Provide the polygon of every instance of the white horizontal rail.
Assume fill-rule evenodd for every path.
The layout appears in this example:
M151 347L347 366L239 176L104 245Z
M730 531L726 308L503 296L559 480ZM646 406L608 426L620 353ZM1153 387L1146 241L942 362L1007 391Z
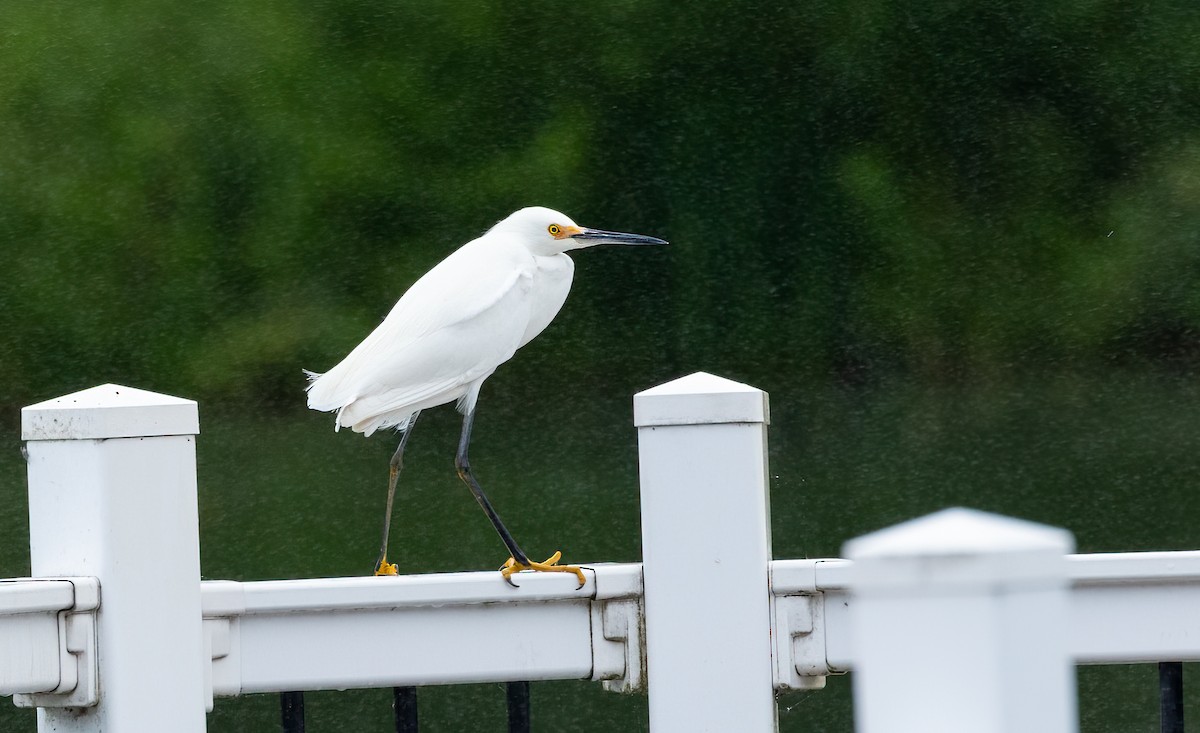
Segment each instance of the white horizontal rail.
M1166 661L1200 661L1200 617L1194 610L1200 607L1200 551L1179 552L1114 553L1068 555L1068 573L1071 583L1070 600L1069 649L1077 664L1115 664ZM777 597L814 595L823 631L826 668L833 673L851 671L855 660L850 623L852 562L841 559L815 559L807 560L779 560L771 563L772 594Z
M627 675L627 666L640 667L637 628L641 580L640 565L600 565L584 569L587 582L581 589L571 574L520 574L514 577L520 588L511 588L494 572L434 574L386 578L364 577L255 582L203 581L202 608L213 657L211 692L218 696L258 692L554 679L638 680L640 668ZM634 641L633 666L627 662L629 636ZM620 620L635 626L621 630Z
M97 695L95 629L95 611L99 605L99 587L95 577L25 578L0 580L0 695L15 695L17 705L32 707L47 699L61 699L78 706L95 704Z
M545 679L608 679L635 686L640 680L640 648L627 648L630 634L637 643L641 577L639 565L597 565L585 570L587 584L579 590L572 575L520 574L521 589L511 589L493 572L255 582L203 581L201 594L206 636L213 654L211 692L219 697L256 692ZM1200 619L1187 611L1200 606L1200 552L1068 555L1071 583L1071 650L1078 664L1100 664L1200 660ZM61 687L71 659L61 654L59 613L78 609L75 585L65 580L0 580L0 648L5 664L0 669L0 694L44 692ZM855 666L849 619L851 561L837 559L772 561L769 568L775 598L802 596L814 602L807 612L821 614L820 630L811 641L824 649L824 662L801 670L811 676L849 671ZM782 619L776 619L772 634L783 635Z
M1194 610L1200 608L1200 552L1181 552L1115 553L1069 556L1069 571L1073 582L1072 599L1071 648L1078 664L1098 664L1200 660L1200 616Z
M59 686L63 671L59 651L58 612L74 606L74 587L66 581L24 579L0 580L0 695L30 692L48 692Z

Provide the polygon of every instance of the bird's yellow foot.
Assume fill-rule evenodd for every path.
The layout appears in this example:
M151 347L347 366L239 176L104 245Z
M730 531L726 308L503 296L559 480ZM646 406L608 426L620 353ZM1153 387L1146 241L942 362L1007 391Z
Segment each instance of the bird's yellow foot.
M575 574L581 588L585 585L586 579L581 568L574 566L557 564L561 557L561 551L556 551L552 556L543 562L530 561L528 565L516 562L511 556L500 569L503 578L510 585L517 587L510 577L514 574L524 570L529 570L545 572L566 572Z
M374 576L395 576L399 574L397 565L387 562L386 557L381 558L374 572Z

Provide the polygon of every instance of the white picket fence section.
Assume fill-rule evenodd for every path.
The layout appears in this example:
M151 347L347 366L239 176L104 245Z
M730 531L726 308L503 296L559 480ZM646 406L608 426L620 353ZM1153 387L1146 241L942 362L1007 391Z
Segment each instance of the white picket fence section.
M39 731L202 730L214 697L262 692L554 679L592 679L617 692L648 689L650 725L653 731L772 731L777 728L775 690L822 688L827 675L852 671L858 731L1064 732L1077 730L1074 664L1200 660L1200 552L1070 555L1074 542L1067 531L963 509L947 510L848 542L845 559L771 560L767 456L768 400L761 390L699 372L635 396L641 475L643 564L591 564L582 589L569 574L521 574L513 590L494 572L243 582L200 580L195 461L196 403L127 387L105 385L25 408L21 421L28 459L32 579L0 580L0 691L22 706L37 706Z

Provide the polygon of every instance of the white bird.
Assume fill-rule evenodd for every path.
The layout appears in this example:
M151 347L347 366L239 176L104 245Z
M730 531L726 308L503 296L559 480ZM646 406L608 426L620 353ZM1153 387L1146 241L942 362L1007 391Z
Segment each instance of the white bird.
M348 427L367 436L382 428L397 428L403 434L391 460L383 538L375 574L397 574L397 567L387 561L388 537L396 484L406 444L421 410L455 401L464 418L456 459L457 474L467 484L511 554L501 571L510 586L512 573L527 569L575 573L582 587L585 580L579 567L558 565L559 551L544 562L532 562L512 538L472 473L468 458L468 445L481 384L500 366L547 327L566 300L575 268L566 251L602 244L668 244L663 239L580 227L564 214L542 207L528 207L511 214L480 237L462 246L414 283L379 326L343 360L323 375L309 372L308 407L322 411L336 411L335 428Z

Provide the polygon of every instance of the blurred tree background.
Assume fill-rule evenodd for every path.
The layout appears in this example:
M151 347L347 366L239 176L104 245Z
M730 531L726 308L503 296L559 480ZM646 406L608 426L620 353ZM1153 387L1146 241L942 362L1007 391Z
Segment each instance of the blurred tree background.
M574 292L558 321L484 388L477 456L495 445L486 476L550 503L524 530L550 545L557 517L577 510L600 525L573 540L594 558L637 560L635 448L628 418L632 392L701 368L771 391L776 555L835 554L845 538L955 502L1071 527L1084 549L1194 548L1200 507L1187 489L1200 465L1195 370L1200 358L1200 7L1187 1L1142 5L1112 0L689 4L658 1L388 4L359 0L52 3L8 0L0 8L0 427L13 455L4 459L6 576L27 571L17 408L108 380L195 398L202 403L201 474L206 576L269 577L365 571L373 543L351 541L358 519L375 531L389 440L352 441L303 408L301 368L328 369L375 325L410 283L453 249L521 205L551 205L587 225L664 236L670 249L579 252ZM477 566L499 549L472 514L466 555L443 555L450 543L436 527L464 527L468 503L437 508L454 477L425 494L408 533L424 569ZM1122 672L1080 672L1083 691L1136 704L1083 707L1086 730L1153 730L1152 677L1120 694ZM846 729L845 687L780 709L784 729ZM414 459L442 476L456 429L446 416ZM298 567L282 539L300 536L317 563ZM349 510L327 483L366 484ZM553 730L612 730L568 715ZM534 475L581 489L518 488ZM246 534L256 535L258 565L246 560Z
M199 397L272 404L294 402L300 365L331 365L377 321L408 283L456 246L523 204L553 205L596 225L651 231L676 242L669 255L601 256L607 277L580 277L568 339L575 360L622 372L632 348L664 373L692 368L859 382L902 371L933 382L1002 378L1016 369L1071 369L1131 360L1192 363L1200 345L1200 13L1187 3L1146 12L1118 2L992 3L710 4L681 12L671 3L393 5L363 2L175 4L143 0L75 7L11 1L3 7L0 83L0 219L8 276L0 280L0 378L6 407L111 376ZM616 355L612 343L636 321L640 329Z

